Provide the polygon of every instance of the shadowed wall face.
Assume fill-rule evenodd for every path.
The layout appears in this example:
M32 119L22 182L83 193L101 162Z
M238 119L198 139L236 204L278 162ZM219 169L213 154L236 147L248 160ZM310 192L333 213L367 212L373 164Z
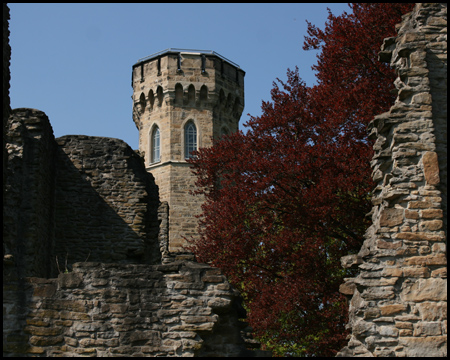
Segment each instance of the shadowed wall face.
M134 263L157 263L160 259L158 236L159 225L157 211L159 203L157 187L154 183L152 175L146 172L141 158L122 140L98 137L78 136L66 136L58 138L55 218L56 230L56 253L61 267L67 257L69 264L79 261L92 261Z

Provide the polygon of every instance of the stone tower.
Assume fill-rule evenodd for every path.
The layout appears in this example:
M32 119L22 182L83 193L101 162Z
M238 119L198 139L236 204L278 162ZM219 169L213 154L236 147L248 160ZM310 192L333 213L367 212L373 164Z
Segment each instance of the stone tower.
M244 107L244 80L245 72L236 64L213 51L177 49L171 48L138 60L133 66L132 74L133 100L133 119L139 131L139 150L144 157L147 171L152 173L159 188L160 200L167 201L169 208L169 236L168 247L170 252L183 252L182 246L186 244L184 237L196 236L198 219L194 216L201 212L202 198L188 193L195 188L195 178L186 159L192 156L191 151L211 146L213 141L223 135L237 131L240 117Z

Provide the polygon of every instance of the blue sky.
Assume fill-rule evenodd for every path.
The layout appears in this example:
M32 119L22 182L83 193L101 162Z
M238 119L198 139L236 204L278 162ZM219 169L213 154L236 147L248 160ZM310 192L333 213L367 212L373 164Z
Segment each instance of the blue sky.
M267 4L241 4L237 3L223 4L117 4L9 4L11 15L10 25L11 65L11 108L26 107L42 110L49 116L56 137L71 134L79 134L119 138L125 141L134 149L138 149L138 132L132 120L132 107L131 68L138 59L168 48L198 49L215 51L236 63L245 71L245 106L240 123L240 129L249 118L248 113L254 116L261 115L261 100L269 100L273 82L278 77L285 82L287 69L299 67L302 78L309 85L315 84L315 77L311 67L316 61L316 52L301 50L307 28L306 19L322 29L328 16L327 7L337 16L344 11L350 12L348 5L339 3L323 4Z

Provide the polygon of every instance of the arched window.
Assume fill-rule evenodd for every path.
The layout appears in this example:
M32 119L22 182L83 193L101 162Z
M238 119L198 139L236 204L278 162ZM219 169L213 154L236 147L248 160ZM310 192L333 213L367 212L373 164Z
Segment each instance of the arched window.
M188 89L188 101L189 105L193 106L195 103L195 87L191 84Z
M163 90L161 86L158 86L157 91L158 106L160 106L161 107L163 103Z
M186 125L184 131L185 158L191 158L193 157L192 152L193 151L197 150L197 130L195 125L193 122L189 121Z
M208 91L207 87L204 85L203 85L200 90L200 103L201 105L205 105L206 104Z
M175 104L179 105L183 105L183 88L181 84L177 83L175 86Z
M141 93L139 103L140 107L140 111L143 113L145 111L146 103L145 97L144 93Z
M160 131L158 126L155 126L152 132L151 137L151 163L155 163L160 161Z
M153 107L155 99L153 90L150 90L148 96L150 109L153 109Z

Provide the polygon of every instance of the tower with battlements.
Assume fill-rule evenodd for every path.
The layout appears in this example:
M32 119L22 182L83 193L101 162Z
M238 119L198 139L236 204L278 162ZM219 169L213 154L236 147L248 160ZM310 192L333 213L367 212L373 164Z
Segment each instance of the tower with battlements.
M183 252L184 239L196 235L198 219L194 216L201 212L202 197L189 194L195 187L195 178L186 160L192 156L192 151L211 146L214 139L238 130L238 123L244 107L244 80L245 72L235 63L213 51L178 49L170 48L138 60L132 69L133 105L133 119L139 131L139 149L144 158L147 171L152 173L159 188L160 200L169 203L169 233L168 248L171 253Z

